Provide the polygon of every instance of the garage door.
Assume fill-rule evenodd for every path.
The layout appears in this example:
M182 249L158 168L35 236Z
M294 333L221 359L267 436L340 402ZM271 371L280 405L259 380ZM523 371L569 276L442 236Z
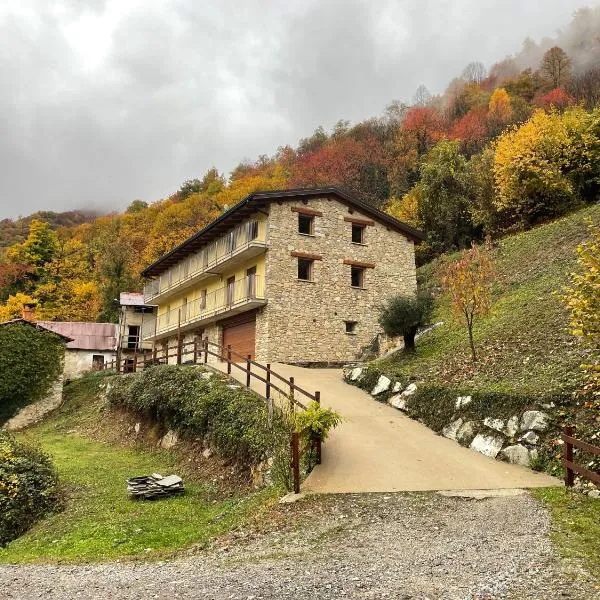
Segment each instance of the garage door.
M223 345L226 349L229 344L233 351L245 357L250 354L254 360L255 354L256 317L254 313L250 315L241 315L235 319L230 320L222 323L223 331ZM243 359L234 356L234 359L237 363Z

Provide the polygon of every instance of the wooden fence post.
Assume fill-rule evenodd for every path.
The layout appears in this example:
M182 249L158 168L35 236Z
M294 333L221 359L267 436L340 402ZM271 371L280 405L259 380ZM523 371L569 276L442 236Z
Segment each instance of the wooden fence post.
M178 311L178 320L177 343L177 364L181 366L182 360L182 347L181 324L181 308Z
M294 381L294 377L290 377L289 379L290 393L290 408L293 413L294 411L295 405L294 396L295 398Z
M198 340L196 336L194 337L193 348L193 360L194 364L197 364L198 360Z
M299 444L299 432L293 431L291 438L292 469L293 485L294 493L299 495L300 491L300 467Z
M231 373L232 368L231 363L232 356L231 355L231 345L227 345L227 374L230 375Z
M247 366L246 375L246 387L250 389L251 383L251 359L252 361L251 355L247 355L246 368Z
M564 449L564 459L570 463L574 462L573 461L573 445L569 442L565 440ZM568 487L572 487L574 484L574 472L569 466L565 465L565 485ZM573 435L573 427L570 425L565 425L564 430L564 435L572 437Z
M152 362L153 364L157 364L157 350L156 343L157 342L153 341L152 354Z
M321 437L319 436L316 440L316 464L319 465L321 464L322 440ZM315 391L315 401L320 407L320 391Z
M209 341L207 337L204 341L204 363L207 364L208 360L208 355Z
M270 427L272 425L273 417L273 403L271 397L271 383L270 385L271 377L271 364L267 362L266 367L266 386L265 397L267 401L268 417L268 423Z

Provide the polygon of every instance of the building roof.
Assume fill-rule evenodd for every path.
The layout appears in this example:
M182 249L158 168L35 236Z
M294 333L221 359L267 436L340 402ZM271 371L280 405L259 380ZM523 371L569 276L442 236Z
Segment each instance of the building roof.
M120 294L119 301L121 306L151 306L145 303L143 294L135 292L121 292Z
M141 274L145 277L153 277L158 275L236 225L253 212L266 209L269 202L275 200L279 201L325 197L334 198L350 206L355 208L392 228L417 243L424 239L423 233L385 213L361 201L347 192L335 187L323 187L259 192L255 192L246 197L195 234L146 268Z
M110 351L116 349L117 339L117 325L112 323L70 322L39 321L35 324L44 328L58 334L71 340L67 345L67 349L95 350L102 351Z
M58 336L66 342L74 342L73 338L66 335L55 330L45 326L39 322L30 321L23 318L18 318L0 323L0 327L5 326L17 324L29 326L39 330L48 332Z

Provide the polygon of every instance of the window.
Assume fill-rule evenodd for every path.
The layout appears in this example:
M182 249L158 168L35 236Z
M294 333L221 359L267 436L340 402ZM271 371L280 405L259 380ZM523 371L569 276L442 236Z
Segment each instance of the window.
M256 297L256 276L257 270L256 265L246 270L247 282L247 298L252 299Z
M356 334L357 321L345 321L345 333L350 334Z
M249 221L247 226L248 228L248 240L250 241L255 240L258 236L258 221L254 220L250 221Z
M364 234L365 226L360 224L352 223L352 243L363 244L364 242Z
M201 310L205 310L207 305L207 291L208 290L205 289L201 290L200 303L200 308Z
M298 233L306 235L313 235L314 229L314 216L298 213Z
M227 301L227 305L231 305L234 303L235 295L235 275L227 279L226 295Z
M127 347L129 349L135 349L139 347L140 326L133 326L128 326Z
M351 286L357 288L364 288L364 268L355 266L351 266Z
M298 279L305 281L312 281L313 267L313 260L309 259L302 258L298 258Z
M92 358L92 370L95 371L99 371L103 369L104 365L104 361L105 359L103 355L93 355Z

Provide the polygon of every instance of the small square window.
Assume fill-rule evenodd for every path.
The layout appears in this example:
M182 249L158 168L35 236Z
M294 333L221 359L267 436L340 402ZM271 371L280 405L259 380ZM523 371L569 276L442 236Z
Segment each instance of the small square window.
M308 235L313 235L314 229L314 217L309 215L302 214L298 214L298 233Z
M352 243L363 244L364 242L364 234L365 226L358 224L352 224Z
M306 281L312 281L313 260L301 258L298 258L298 279Z
M357 323L356 321L345 321L345 333L350 334L354 334L356 333Z
M360 267L352 266L351 269L351 286L357 288L364 288L364 269Z

